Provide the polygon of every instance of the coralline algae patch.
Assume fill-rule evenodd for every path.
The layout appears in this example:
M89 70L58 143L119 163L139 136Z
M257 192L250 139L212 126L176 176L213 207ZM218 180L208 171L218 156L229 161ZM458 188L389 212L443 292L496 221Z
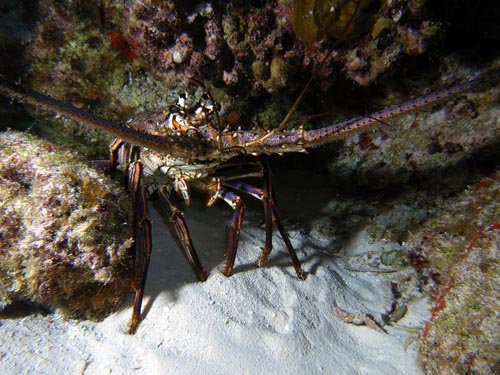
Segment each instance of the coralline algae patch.
M83 314L89 315L89 311L107 310L118 303L128 287L125 272L129 258L128 251L132 244L131 201L127 193L102 172L92 169L76 154L26 134L9 131L0 135L0 310L15 302L29 302L53 308L59 308L70 315Z

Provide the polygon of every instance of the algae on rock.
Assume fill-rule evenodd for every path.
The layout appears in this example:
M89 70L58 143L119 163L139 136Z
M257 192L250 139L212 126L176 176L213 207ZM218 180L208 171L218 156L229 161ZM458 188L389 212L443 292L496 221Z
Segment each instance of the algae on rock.
M126 191L102 172L92 169L75 153L23 133L9 131L0 134L0 310L15 302L28 302L59 309L70 315L80 314L93 315L92 311L107 310L119 302L128 288L126 273L129 261L129 249L132 245L131 200Z
M500 309L500 286L498 279L500 268L500 242L499 238L500 222L500 171L480 181L459 197L449 200L448 208L436 219L431 221L411 238L407 246L411 249L410 258L428 282L427 289L435 303L431 313L431 318L424 330L420 343L421 359L427 374L453 374L464 373L476 374L497 373L500 365L500 327L498 316Z

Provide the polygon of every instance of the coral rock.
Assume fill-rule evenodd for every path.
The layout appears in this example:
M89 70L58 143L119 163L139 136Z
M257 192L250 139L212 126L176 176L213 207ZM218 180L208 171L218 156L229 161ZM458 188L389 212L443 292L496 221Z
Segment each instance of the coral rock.
M119 302L127 288L125 275L128 264L128 250L132 245L131 204L129 196L116 182L112 181L99 171L92 169L75 154L26 134L9 131L0 135L0 310L15 302L31 302L52 308L56 307L70 314L85 314L92 309L105 310Z
M427 288L435 303L430 320L426 326L420 343L421 358L427 374L481 374L498 373L500 361L499 349L500 335L500 326L498 318L500 286L498 282L498 276L500 269L499 253L500 243L499 236L500 224L497 220L500 216L500 175L497 171L492 177L483 179L459 197L454 199L448 204L449 208L413 237L408 245L413 249L411 257L429 282Z

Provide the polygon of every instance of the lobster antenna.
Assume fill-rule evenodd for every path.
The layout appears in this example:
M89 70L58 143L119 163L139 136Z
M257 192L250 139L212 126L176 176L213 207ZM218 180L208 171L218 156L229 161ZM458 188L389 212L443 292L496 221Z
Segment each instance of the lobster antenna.
M294 126L298 124L302 124L303 122L307 120L311 120L317 118L331 116L333 116L337 113L331 112L323 112L325 113L320 113L312 115L305 116L294 121L289 124ZM369 118L370 118L378 122L391 128L393 127L390 123L386 122L381 119L375 118L369 114L367 114L363 116Z
M294 103L286 115L280 123L279 126L260 138L251 142L247 142L246 146L251 146L259 143L281 131L288 127L288 121L297 108L305 94L314 80L318 76L319 71L326 61L328 57L332 54L335 48L343 41L347 34L349 29L353 23L360 9L362 0L358 0L355 7L354 11L345 27L342 32L340 36L333 44L330 48L327 53L319 63L314 69L313 73L300 93L296 99Z
M374 120L374 121L386 126L390 128L393 128L392 124L383 120L379 118L377 118L371 115L365 115L364 117Z

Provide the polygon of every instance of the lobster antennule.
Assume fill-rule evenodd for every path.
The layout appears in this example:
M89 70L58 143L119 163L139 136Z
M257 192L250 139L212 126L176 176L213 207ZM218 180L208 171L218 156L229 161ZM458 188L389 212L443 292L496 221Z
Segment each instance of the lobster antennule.
M105 119L45 95L40 94L7 81L0 77L0 93L3 93L14 99L57 113L64 117L85 125L91 128L103 131L137 146L146 147L157 152L168 153L176 152L179 156L181 154L188 155L209 155L210 142L206 141L193 142L188 135L183 134L166 137L157 136L144 133L116 122Z

